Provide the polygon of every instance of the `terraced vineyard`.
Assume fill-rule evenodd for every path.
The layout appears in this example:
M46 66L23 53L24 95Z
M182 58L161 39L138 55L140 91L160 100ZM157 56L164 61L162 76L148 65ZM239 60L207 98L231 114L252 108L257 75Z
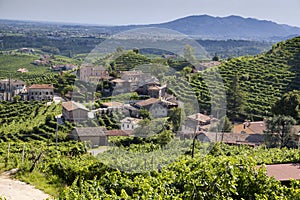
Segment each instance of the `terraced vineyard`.
M52 104L48 106L43 103L39 102L18 102L14 103L10 102L3 102L0 106L0 124L2 124L0 128L0 141L14 140L17 141L21 140L25 141L33 139L43 140L51 138L53 139L55 134L56 128L56 121L55 116L61 113L61 106L59 105ZM67 124L67 126L59 126L59 134L62 135L69 129L70 125Z
M243 92L245 93L245 102L243 115L250 119L261 119L265 116L271 115L271 108L278 99L285 93L294 89L299 90L300 88L300 37L296 37L296 38L279 43L273 46L272 50L266 53L254 56L234 58L228 61L223 62L222 64L210 70L218 70L224 81L225 86L228 90L235 76L239 77L239 83ZM194 77L191 82L191 85L195 88L200 104L209 105L211 104L210 100L207 95L207 88L203 82L203 76L208 76L206 70L203 73L199 74L197 78Z

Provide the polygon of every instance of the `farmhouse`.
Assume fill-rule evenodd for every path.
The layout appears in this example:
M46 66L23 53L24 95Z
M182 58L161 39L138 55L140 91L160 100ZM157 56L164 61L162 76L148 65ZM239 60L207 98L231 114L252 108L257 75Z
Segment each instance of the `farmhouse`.
M151 107L155 104L159 102L160 100L156 98L148 98L150 99L143 100L136 103L133 105L139 109L143 109L150 110Z
M143 79L145 74L141 71L122 71L120 74L121 79L125 81L132 82L137 82L142 79Z
M27 88L29 100L37 100L44 101L48 100L49 101L53 99L54 95L54 88L52 84L33 84Z
M71 64L65 64L63 65L53 65L51 68L52 71L61 71L74 70L78 68L79 67Z
M96 66L88 65L84 66L83 64L79 70L79 78L81 81L90 82L98 82L107 79L107 80L110 78L108 72L105 67L101 66Z
M71 101L67 101L69 102L63 102L62 105L62 114L64 119L69 121L73 121L84 120L88 119L88 114L89 110L83 105L77 102Z
M206 115L201 113L197 113L187 117L187 118L184 122L181 127L181 132L183 132L185 134L191 134L195 132L196 129L196 132L207 131L212 122L216 120L216 119L211 116Z
M139 126L139 124L138 123L142 120L140 119L135 118L127 117L125 118L120 121L121 123L121 130L133 130Z
M155 98L159 98L164 97L166 92L166 87L167 89L166 85L162 85L164 86L150 86L147 88L148 94L150 97Z
M14 96L19 95L23 97L24 99L24 94L26 93L26 89L25 82L21 81L21 80L3 79L1 80L0 81L0 100L11 101L12 101Z
M101 114L107 114L112 112L123 111L124 109L124 104L119 102L105 102L100 104L101 108L98 109L98 113Z
M83 141L91 143L93 147L102 146L108 145L107 144L107 142L106 129L105 127L78 127L74 129L71 134L74 139L80 141L84 142Z

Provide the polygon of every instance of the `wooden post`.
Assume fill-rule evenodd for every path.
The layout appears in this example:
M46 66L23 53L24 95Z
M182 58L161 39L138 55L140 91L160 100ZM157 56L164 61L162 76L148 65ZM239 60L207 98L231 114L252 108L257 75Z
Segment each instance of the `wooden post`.
M23 144L22 157L22 165L24 163L25 149L25 143Z
M56 150L58 150L58 118L56 115L55 119L56 117L56 133L55 131L56 135L55 133L56 141L55 139L56 143Z
M10 142L8 145L7 156L7 161L9 159L10 149Z

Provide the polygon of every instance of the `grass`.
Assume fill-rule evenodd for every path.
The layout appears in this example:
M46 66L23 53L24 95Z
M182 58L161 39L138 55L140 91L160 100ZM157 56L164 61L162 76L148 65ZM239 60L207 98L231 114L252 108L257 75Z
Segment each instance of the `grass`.
M28 72L40 72L42 73L48 70L48 67L41 66L37 66L32 63L34 60L39 59L39 57L35 55L25 55L20 54L10 55L2 55L4 54L0 55L0 66L1 70L3 70L11 72L15 72L20 68L26 68L30 71Z
M33 171L32 173L22 172L18 173L16 176L17 179L21 181L25 182L31 185L34 185L37 189L41 190L50 195L53 197L58 197L60 192L65 188L65 186L60 179L56 176L47 176L41 172Z

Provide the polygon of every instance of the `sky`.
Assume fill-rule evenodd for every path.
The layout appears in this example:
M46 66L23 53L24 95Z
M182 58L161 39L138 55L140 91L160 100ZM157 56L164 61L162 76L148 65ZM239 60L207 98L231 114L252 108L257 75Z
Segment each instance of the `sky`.
M110 25L145 24L161 23L192 15L201 15L205 14L209 15L222 17L231 15L235 15L273 21L280 24L286 24L300 27L300 0L0 0L0 19L32 20L43 21L65 22L89 24Z

